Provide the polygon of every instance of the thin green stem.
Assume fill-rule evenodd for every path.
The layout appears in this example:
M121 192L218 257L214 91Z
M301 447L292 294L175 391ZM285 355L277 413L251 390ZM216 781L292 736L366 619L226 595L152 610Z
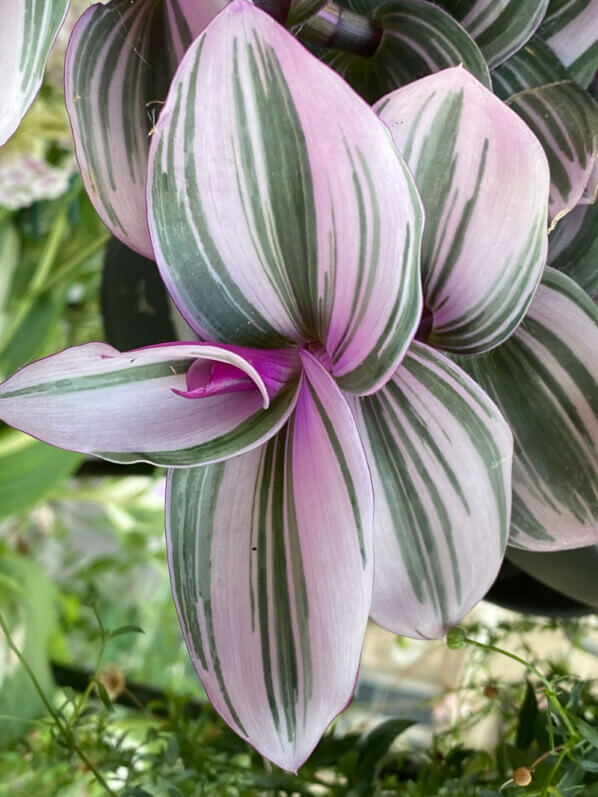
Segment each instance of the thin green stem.
M31 668L29 664L15 644L10 633L8 626L2 614L0 612L0 627L4 634L9 647L17 657L26 672L30 678L46 709L53 719L56 725L62 729L62 724L60 719L48 700L37 678Z
M68 276L97 252L105 246L111 237L109 233L107 232L96 238L86 247L80 251L77 255L70 259L48 279L43 289L48 290Z
M543 790L543 794L548 794L553 779L556 775L564 759L568 754L570 750L570 745L565 745L559 754L550 772L547 780L544 786Z
M72 748L99 783L111 797L116 797L116 793L109 786L101 774L78 745L70 728L65 725L50 703L35 674L24 656L14 642L2 613L0 613L0 627L4 634L9 647L17 657L23 668L29 677L43 704L67 745Z
M561 717L569 732L572 736L579 737L571 723L567 713L561 704L549 681L534 665L517 655L497 646L483 643L466 636L465 641L470 644L479 648L506 656L517 662L535 675L545 686L547 699L553 706L555 710Z
M89 681L88 685L76 703L72 715L67 723L69 728L72 729L76 723L82 710L86 704L93 688L100 669L105 649L107 634L98 613L94 608L94 613L97 619L100 629L100 639L101 641L100 648L93 677Z
M67 229L68 219L68 205L64 202L58 213L54 228L48 237L40 260L31 280L30 287L27 295L22 300L12 318L11 322L0 340L0 354L13 338L32 306L34 300L43 286L54 264L60 244Z
M38 266L31 281L30 289L33 293L43 287L53 266L57 256L58 250L68 226L68 204L63 204L57 216L55 225L46 242L46 245Z

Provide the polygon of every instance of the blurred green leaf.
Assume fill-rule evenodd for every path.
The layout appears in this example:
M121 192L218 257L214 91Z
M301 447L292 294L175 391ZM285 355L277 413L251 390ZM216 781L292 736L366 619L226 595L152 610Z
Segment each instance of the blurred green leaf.
M108 693L104 685L101 681L97 680L95 684L97 690L100 698L102 702L108 711L113 711L113 706Z
M21 556L5 551L0 553L0 572L19 583L20 589L7 595L7 589L0 593L2 612L15 643L25 658L46 695L50 693L53 687L47 655L47 644L56 622L54 607L54 590L42 571L37 565ZM0 723L0 744L5 744L31 727L26 721L40 715L44 708L29 676L23 669L14 653L9 648L0 631L0 714L15 717L14 721L3 719Z
M84 458L80 455L54 448L14 430L3 428L0 432L0 518L31 508L37 502L49 494L76 469Z
M526 685L525 696L519 711L516 739L516 746L524 750L529 747L533 741L535 736L535 727L538 710L535 691L529 680Z
M579 717L575 717L573 720L575 725L581 734L593 747L598 748L598 727L595 727Z
M133 633L138 633L143 634L145 633L144 629L138 626L134 625L126 625L118 628L114 630L108 631L108 637L112 638L117 637L121 635Z
M357 745L359 756L355 768L354 776L358 780L371 779L381 759L385 756L396 739L409 728L416 724L414 721L406 719L389 719L379 724L359 741Z

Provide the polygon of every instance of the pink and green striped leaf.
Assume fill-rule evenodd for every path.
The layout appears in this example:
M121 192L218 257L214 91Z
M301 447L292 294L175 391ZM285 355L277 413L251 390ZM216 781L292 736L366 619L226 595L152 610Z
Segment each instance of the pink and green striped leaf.
M359 94L371 103L397 88L427 75L452 66L463 64L470 72L490 89L491 83L487 65L477 45L465 30L444 10L425 0L391 0L382 4L376 11L374 18L381 26L383 31L381 40L375 53L370 58L335 50L324 60L344 77Z
M0 385L0 420L57 447L87 453L117 462L149 461L159 465L189 466L218 461L251 449L269 438L286 422L297 400L300 378L299 358L295 350L258 352L196 342L162 345L121 353L104 343L91 343L69 349L26 366Z
M426 311L420 337L438 348L471 354L489 350L505 340L519 324L538 284L545 262L547 243L547 210L549 190L549 169L542 147L525 123L463 68L453 68L431 75L391 93L375 106L383 121L388 124L396 144L412 171L426 212L422 256L424 302Z
M513 506L510 545L544 552L598 544L598 308L575 282L560 272L547 268L541 285L521 326L505 344L484 357L458 360L498 404L513 431L515 446L513 470Z
M548 5L548 0L484 0L438 0L440 4L457 19L476 41L489 65L495 67L507 59L524 45L534 33L542 21Z
M422 211L414 183L386 128L367 105L338 76L307 52L287 31L247 1L235 0L191 46L175 78L152 140L149 183L150 227L156 258L166 285L186 320L204 338L251 346L275 346L289 340L297 342L319 341L326 350L332 372L342 388L355 392L371 392L393 372L415 332L421 310L419 263Z
M71 36L65 64L65 96L74 136L77 158L87 191L99 215L113 234L133 249L150 258L153 254L146 219L145 189L150 135L167 93L170 80L187 47L225 5L228 0L135 0L113 0L105 5L96 3L82 15Z
M0 73L2 77L2 86L0 90L0 146L4 144L16 130L40 88L49 51L67 12L70 0L3 0L0 12Z
M593 298L598 298L598 202L591 205L579 205L560 222L550 235L548 261L549 265L567 274L572 278Z
M393 378L376 395L352 400L374 482L375 511L373 620L394 632L411 637L441 638L483 597L497 575L505 550L509 527L511 495L512 434L497 408L474 381L444 356L415 341Z
M598 68L598 0L550 0L548 11L540 29L539 33L568 69L570 75L584 87L589 84Z
M526 123L539 139L548 158L551 179L549 209L549 219L554 225L579 203L591 203L595 201L598 188L597 162L598 158L598 104L589 93L570 80L559 82L528 89L511 97L507 103Z
M495 93L503 100L507 100L514 95L533 88L570 79L571 77L557 56L539 36L535 35L526 45L497 68L492 71L492 81Z
M188 651L212 704L237 733L250 742L260 753L284 769L295 771L306 759L333 718L345 707L354 690L362 641L370 607L372 583L372 533L373 499L367 464L351 410L331 378L310 355L303 354L305 374L296 408L287 425L263 447L218 465L170 471L167 492L167 546L173 593Z

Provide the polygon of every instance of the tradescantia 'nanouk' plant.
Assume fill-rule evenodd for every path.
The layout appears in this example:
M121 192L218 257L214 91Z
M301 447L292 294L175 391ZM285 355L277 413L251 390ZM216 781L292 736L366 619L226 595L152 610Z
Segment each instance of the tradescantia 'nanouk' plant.
M121 353L101 342L73 348L27 366L0 385L0 419L50 443L124 463L142 460L168 467L167 542L174 597L191 658L214 705L231 726L283 768L296 770L352 695L367 616L398 633L425 638L440 638L483 596L497 574L508 540L533 551L575 547L598 541L598 464L597 315L595 305L571 279L546 267L550 197L553 222L592 185L597 149L578 147L570 169L557 170L563 140L532 134L536 97L515 97L510 108L465 69L434 50L429 74L381 97L373 109L278 22L246 0L202 4L129 0L89 8L73 33L67 57L66 92L82 175L100 215L121 240L155 259L172 298L199 339ZM440 34L467 40L472 62L484 64L475 42L443 11L410 1L399 13L432 14ZM323 4L296 1L279 18L303 19ZM595 124L591 98L574 100L580 126ZM146 104L160 101L168 96L148 136ZM493 66L515 52L493 45Z

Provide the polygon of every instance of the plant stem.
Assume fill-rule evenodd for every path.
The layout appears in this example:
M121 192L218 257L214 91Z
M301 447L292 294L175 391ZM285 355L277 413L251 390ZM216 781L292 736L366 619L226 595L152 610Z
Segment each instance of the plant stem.
M338 49L367 57L372 56L378 47L382 36L382 27L374 20L346 9L331 0L316 14L298 28L298 38L308 42L332 49Z
M561 704L549 681L534 665L522 658L502 648L496 646L483 643L471 638L466 637L466 642L479 648L506 656L519 663L536 676L545 686L547 698L561 717L569 732L573 736L577 737L578 734L573 727L566 711Z
M47 240L37 268L33 275L27 297L23 298L12 318L11 322L0 340L0 354L4 350L19 328L33 304L33 299L42 288L55 261L59 246L66 231L68 218L68 205L64 203L58 213L55 225Z
M110 239L110 235L107 231L96 238L86 247L68 261L50 277L43 288L44 291L49 289L61 281L67 276L90 258L94 254L105 246Z
M548 778L546 782L543 790L543 794L547 794L549 790L551 783L564 759L569 752L570 751L569 746L565 745L562 748L549 774ZM545 755L547 758L550 753L556 752L556 749ZM540 762L534 762L534 767L535 764Z
M0 627L4 634L9 647L17 657L31 681L41 700L67 745L75 751L79 758L109 795L116 797L116 793L109 786L101 774L95 767L78 745L70 728L64 725L62 720L51 705L28 662L14 642L11 635L7 624L1 612L0 614Z

